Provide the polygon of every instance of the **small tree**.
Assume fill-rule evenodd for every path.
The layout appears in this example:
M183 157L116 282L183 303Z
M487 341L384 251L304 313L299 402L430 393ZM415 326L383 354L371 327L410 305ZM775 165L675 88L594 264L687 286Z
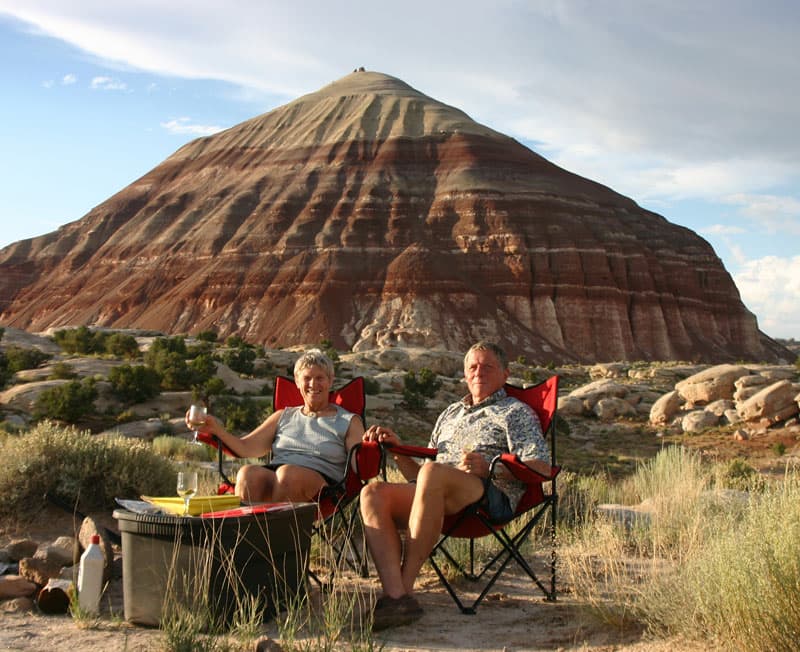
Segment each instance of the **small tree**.
M135 366L124 365L110 369L109 378L114 395L126 404L132 404L142 402L155 397L160 393L161 379L160 375L152 368L140 365Z
M140 354L138 343L132 335L121 333L112 333L105 340L105 351L110 354L119 357L127 358L132 360L138 358Z
M256 357L256 352L251 348L242 347L225 351L222 355L222 362L236 372L249 375L253 374L254 368L254 364Z
M69 353L74 353L87 355L104 352L105 348L105 337L103 333L91 331L87 326L81 326L75 329L67 329L56 331L53 336L56 343Z
M25 369L35 369L43 362L51 358L51 356L37 349L27 349L15 346L10 346L5 351L8 371L12 374Z
M427 403L427 398L433 397L440 388L442 383L435 373L428 368L425 367L420 370L418 374L413 371L408 372L404 378L404 387L403 391L404 403L409 409L418 410L426 409Z
M94 411L94 401L97 397L97 392L94 381L86 378L83 382L73 381L46 390L37 398L34 409L34 415L38 418L49 418L68 423L75 424Z

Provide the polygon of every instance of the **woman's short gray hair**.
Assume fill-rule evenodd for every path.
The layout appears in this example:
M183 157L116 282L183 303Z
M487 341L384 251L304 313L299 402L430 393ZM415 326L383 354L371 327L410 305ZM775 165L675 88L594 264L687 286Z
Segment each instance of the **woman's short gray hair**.
M508 369L509 365L509 360L504 350L498 345L488 341L482 340L472 345L465 355L464 360L465 367L469 356L474 350L489 351L494 354L500 363L503 369Z
M300 356L295 363L294 368L294 377L297 378L298 374L304 369L314 366L322 367L326 371L328 376L332 379L334 375L334 367L333 363L325 354L322 350L315 348L307 351Z

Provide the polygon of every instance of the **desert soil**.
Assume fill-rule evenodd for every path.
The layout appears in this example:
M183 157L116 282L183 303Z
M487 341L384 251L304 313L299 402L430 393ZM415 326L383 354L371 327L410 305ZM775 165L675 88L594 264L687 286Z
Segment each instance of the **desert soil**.
M581 607L567 586L562 586L556 602L545 602L540 592L522 575L512 572L497 583L475 615L462 615L430 571L421 576L417 594L427 613L418 623L376 634L375 639L386 652L413 650L484 650L529 651L562 650L653 652L672 652L676 650L703 650L701 646L684 641L648 640L641 631L627 631L592 620ZM107 590L103 616L90 626L80 626L68 615L58 616L29 613L3 613L0 630L0 651L18 651L69 650L75 652L102 650L106 652L151 652L163 648L163 631L125 623L120 561L118 557L115 576ZM72 516L48 508L36 521L25 524L24 530L9 526L0 532L0 544L24 534L38 541L49 541L71 531ZM363 595L374 594L379 588L374 574L368 579L349 577L347 581ZM264 634L279 638L273 621L264 625ZM311 597L317 601L322 599L317 588L312 584Z

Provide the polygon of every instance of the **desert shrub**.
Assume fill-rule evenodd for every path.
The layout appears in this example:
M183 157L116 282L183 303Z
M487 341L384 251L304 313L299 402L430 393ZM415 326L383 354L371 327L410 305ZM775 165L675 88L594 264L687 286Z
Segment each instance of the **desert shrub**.
M204 352L198 354L188 363L193 375L192 383L197 384L205 382L216 374L216 365L213 356L209 353Z
M221 356L222 362L236 372L249 375L253 373L256 356L256 352L252 348L246 347L241 347L230 349L223 352Z
M94 332L84 325L74 329L67 329L59 330L54 333L53 338L58 345L65 351L69 353L88 355L105 352L105 335L101 332Z
M161 379L158 373L152 368L141 365L123 365L112 368L109 373L109 381L114 395L125 404L133 404L142 402L155 397L160 393Z
M198 340L205 342L212 343L216 343L218 339L218 332L211 330L205 330L207 331L202 331L196 334L195 337Z
M0 388L3 388L6 384L11 378L13 374L9 371L8 366L8 360L6 356L4 351L0 350Z
M35 369L43 362L51 358L51 356L37 349L28 349L12 346L5 349L5 356L7 360L7 369L12 374L25 369Z
M220 397L215 400L213 407L213 412L225 425L226 429L232 432L249 431L260 425L270 412L268 401L254 399L247 397L236 399L229 397Z
M375 379L371 377L364 377L364 382L365 394L370 395L376 395L380 393L381 387L380 382Z
M327 339L324 339L319 342L318 347L334 364L340 361L340 357L331 340Z
M140 352L138 344L136 340L132 335L123 333L111 333L106 336L104 343L104 351L115 356L133 360L140 356Z
M403 402L406 407L412 410L422 410L426 408L427 404L427 398L433 397L443 384L433 371L424 366L419 372L409 371L404 377Z
M4 463L0 469L0 494L5 498L0 503L0 514L7 516L23 516L41 508L46 494L52 495L69 504L78 504L81 510L113 509L115 497L136 497L140 495L173 495L175 476L172 464L154 453L149 445L138 440L95 436L72 427L62 427L46 420L23 435L8 437L0 446L0 450Z
M239 336L231 335L226 339L225 344L227 347L236 348L243 348L249 346L245 340Z
M160 456L168 459L180 461L206 462L213 461L216 455L216 449L204 444L197 445L187 442L186 438L167 434L155 436L152 443L153 451Z
M800 614L796 606L797 589L800 584L800 477L791 471L784 481L770 487L734 518L722 517L714 520L714 533L697 553L688 557L674 572L657 577L644 593L640 605L645 620L656 631L696 637L702 632L721 649L794 650L800 637Z
M95 382L90 378L83 381L75 380L43 391L36 400L34 408L34 416L38 419L46 418L73 424L80 422L84 418L94 412L94 401L97 397Z
M764 489L765 485L763 478L756 469L745 460L741 458L736 458L726 463L719 465L715 468L715 477L717 486L728 489L732 489L740 491L759 491Z
M52 366L52 371L49 377L51 379L60 379L65 380L77 378L77 374L71 365L65 362L59 361Z

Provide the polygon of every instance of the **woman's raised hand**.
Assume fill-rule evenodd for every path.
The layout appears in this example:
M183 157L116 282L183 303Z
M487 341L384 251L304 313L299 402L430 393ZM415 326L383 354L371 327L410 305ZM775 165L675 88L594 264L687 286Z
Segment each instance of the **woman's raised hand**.
M373 441L390 445L400 445L400 440L397 434L391 429L383 426L373 425L368 428L365 432L363 438L364 441Z

